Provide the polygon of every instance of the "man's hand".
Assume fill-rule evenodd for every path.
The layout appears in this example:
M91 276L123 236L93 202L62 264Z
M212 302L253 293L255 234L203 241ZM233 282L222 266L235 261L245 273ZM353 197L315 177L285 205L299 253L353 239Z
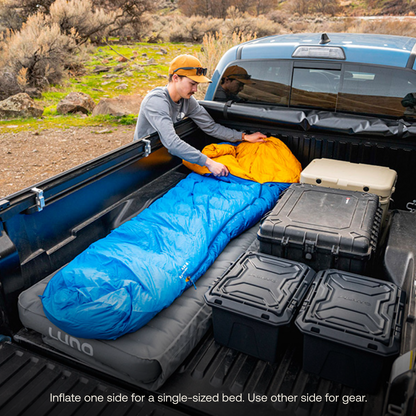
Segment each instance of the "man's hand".
M205 165L214 176L228 176L229 172L226 166L209 158L208 158L205 164Z
M245 141L253 143L258 142L262 142L266 141L263 139L267 138L267 136L259 132L255 132L255 133L247 135L248 134L244 134L243 139Z

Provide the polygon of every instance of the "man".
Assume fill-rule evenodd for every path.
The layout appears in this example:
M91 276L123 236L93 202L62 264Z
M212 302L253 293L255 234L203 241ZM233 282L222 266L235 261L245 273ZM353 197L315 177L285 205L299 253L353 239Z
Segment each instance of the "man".
M404 111L404 115L416 115L416 93L408 93L402 100L401 102L404 107L406 107L406 110Z
M160 140L170 153L189 162L205 166L216 176L227 176L229 172L226 166L211 159L181 139L175 132L174 123L186 117L190 117L204 132L218 139L233 142L243 140L251 142L259 142L264 141L265 135L259 132L248 135L215 123L208 113L197 101L193 96L197 89L199 83L212 82L206 76L207 69L203 68L199 60L191 55L180 55L171 62L169 69L169 81L167 87L157 87L147 94L142 102L133 139L137 140L155 131L159 133Z
M217 89L214 100L219 101L231 101L238 102L245 101L238 96L238 95L243 89L245 85L250 84L254 84L250 76L245 69L236 65L234 65L227 68L222 77L221 82Z

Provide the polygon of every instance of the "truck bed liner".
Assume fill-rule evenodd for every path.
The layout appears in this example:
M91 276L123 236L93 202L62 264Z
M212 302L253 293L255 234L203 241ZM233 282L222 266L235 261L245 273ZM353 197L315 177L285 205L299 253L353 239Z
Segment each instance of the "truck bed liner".
M128 415L180 416L185 414L180 411L158 403L150 403L146 400L138 403L132 401L130 392L73 369L65 365L48 359L19 346L3 342L0 346L0 413L4 416L21 416L28 415L32 416L61 415L115 415L119 416ZM91 397L95 395L104 397L103 403L89 403L83 399L87 396ZM129 396L127 402L115 402L115 398L121 395ZM63 402L63 394L70 396L71 402ZM75 402L77 395L81 398L80 402ZM108 396L112 398L112 402L107 401ZM55 395L53 401L51 395Z
M375 394L370 395L302 371L302 338L295 328L291 328L280 338L287 340L279 347L279 359L274 365L222 346L215 342L212 333L208 334L199 346L182 366L161 389L161 393L171 394L185 392L189 398L202 393L208 396L219 395L220 403L205 403L188 401L187 404L194 409L218 416L229 416L230 412L243 416L262 415L328 415L351 415L374 416L382 414L382 406L386 392L387 383L383 380L382 385ZM352 396L359 399L363 398L365 402L353 402L346 404L342 403L343 396ZM245 402L225 403L222 399L223 395L233 398L241 397ZM302 402L301 396L312 398L322 396L322 402ZM325 394L339 396L337 403L325 402ZM266 402L252 403L253 395L266 396Z
M211 329L178 369L157 392L147 394L169 407L165 411L178 410L178 413L161 413L168 415L173 414L227 416L234 414L245 416L259 415L306 416L324 415L329 416L381 416L387 389L387 374L375 394L369 394L326 380L302 370L302 335L293 327L281 333L277 362L272 364L215 343ZM97 375L101 380L106 379L107 385L97 381L90 374L97 374L82 364L42 343L40 335L32 331L23 330L14 338L24 346L28 344L32 351L36 345L42 349L42 356L51 353L65 361L63 365L52 363L59 369L63 368L70 374L75 374L89 383L81 384L80 395L99 394L106 396L114 391L120 391L129 396L133 393L141 394L137 387L122 383L124 390L113 386L108 376ZM52 387L52 383L44 386L43 400L49 403L49 394L64 391ZM3 395L8 392L10 384L0 384L0 411L3 415ZM0 374L3 374L3 354L10 353L8 344L5 352L0 347ZM342 401L348 397L364 400L363 402L351 402L346 404ZM336 403L325 399L326 394L339 397ZM265 402L252 402L254 396L265 396ZM17 374L23 387L25 374ZM29 401L30 396L23 393L24 401ZM159 415L160 408L155 408L155 415ZM227 400L245 400L240 402L227 402ZM17 351L25 351L24 348L13 348ZM49 361L42 358L46 367ZM322 402L315 401L320 395ZM93 393L101 390L106 393ZM210 400L218 400L218 402L207 402ZM29 384L38 382L34 379ZM308 397L309 401L301 402ZM120 384L119 380L113 384ZM18 415L26 413L12 413Z

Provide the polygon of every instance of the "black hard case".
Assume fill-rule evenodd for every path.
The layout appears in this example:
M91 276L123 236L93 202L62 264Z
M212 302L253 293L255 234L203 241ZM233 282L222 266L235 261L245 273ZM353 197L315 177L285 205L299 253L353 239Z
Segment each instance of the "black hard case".
M359 273L365 273L374 258L378 237L382 212L379 203L378 196L368 193L328 188L305 184L292 184L281 198L273 209L262 221L258 235L261 252L306 263L317 271L330 268L334 268Z
M363 391L374 392L377 388L383 368L387 361L395 358L399 354L402 318L405 299L404 292L393 283L338 270L326 270L318 273L310 291L296 319L295 323L304 335L303 362L303 370Z
M279 333L279 329L289 326L299 309L303 299L315 276L315 272L304 264L255 252L247 252L236 261L222 277L218 279L205 295L205 302L212 307L213 319L214 339L221 344L253 356L265 361L275 362L277 357Z

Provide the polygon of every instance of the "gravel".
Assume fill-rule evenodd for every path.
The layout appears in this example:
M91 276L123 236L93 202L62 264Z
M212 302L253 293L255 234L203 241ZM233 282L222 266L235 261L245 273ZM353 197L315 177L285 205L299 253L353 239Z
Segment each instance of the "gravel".
M74 127L66 129L53 129L38 131L0 134L0 199L23 189L32 186L39 182L56 175L133 141L134 126L106 127Z

